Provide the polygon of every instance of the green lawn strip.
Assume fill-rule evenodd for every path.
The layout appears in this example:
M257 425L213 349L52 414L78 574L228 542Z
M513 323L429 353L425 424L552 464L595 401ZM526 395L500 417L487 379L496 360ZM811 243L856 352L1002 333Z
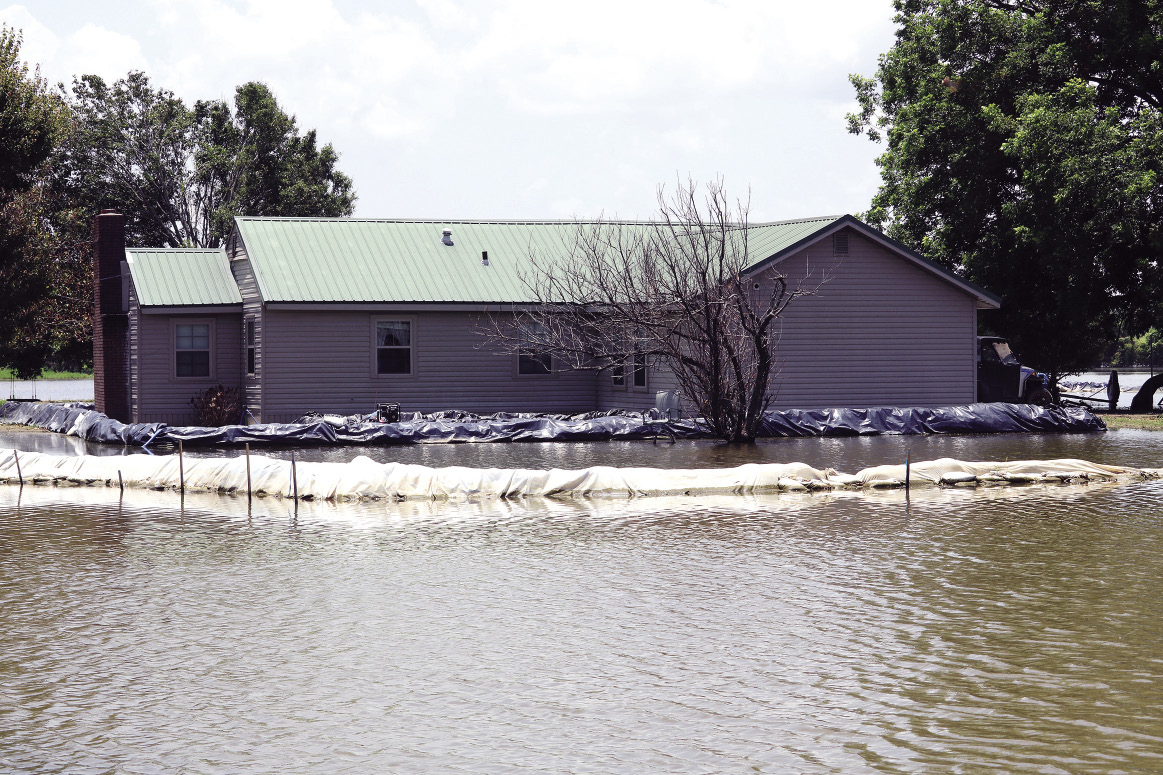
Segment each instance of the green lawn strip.
M81 372L47 371L41 374L38 378L40 380L74 380L89 379L93 378L92 372L87 373ZM14 375L11 369L5 368L0 368L0 380L6 380L13 379Z
M1163 415L1157 414L1114 414L1104 413L1099 415L1111 430L1127 429L1163 431Z

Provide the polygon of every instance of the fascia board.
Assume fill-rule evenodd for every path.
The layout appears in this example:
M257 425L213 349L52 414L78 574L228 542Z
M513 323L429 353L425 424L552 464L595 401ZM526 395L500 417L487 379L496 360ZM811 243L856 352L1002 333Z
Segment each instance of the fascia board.
M154 306L138 305L140 312L147 315L173 315L184 314L188 315L203 314L224 314L241 312L243 306L240 302L227 305L184 305Z
M364 311L374 312L385 311L448 312L496 312L534 310L543 306L535 303L489 302L377 302L358 301L346 302L302 302L281 301L263 303L263 309L281 311Z

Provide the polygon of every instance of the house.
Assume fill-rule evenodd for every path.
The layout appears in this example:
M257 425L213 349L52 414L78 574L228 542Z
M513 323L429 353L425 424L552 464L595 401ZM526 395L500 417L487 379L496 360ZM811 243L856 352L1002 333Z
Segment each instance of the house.
M496 354L479 332L482 318L530 301L519 272L532 251L563 253L578 225L572 222L490 222L238 217L223 249L124 248L124 217L106 210L95 221L98 299L95 326L95 394L99 410L124 421L190 424L192 396L218 383L240 389L251 417L262 422L287 422L311 410L345 414L373 412L376 403L397 402L406 410L530 411L569 412L654 406L657 391L673 388L670 374L643 361L620 373L547 369L543 358ZM750 225L751 277L758 289L775 270L793 279L829 277L816 295L797 299L781 319L775 408L958 405L976 400L975 342L978 310L997 308L1000 300L848 215Z

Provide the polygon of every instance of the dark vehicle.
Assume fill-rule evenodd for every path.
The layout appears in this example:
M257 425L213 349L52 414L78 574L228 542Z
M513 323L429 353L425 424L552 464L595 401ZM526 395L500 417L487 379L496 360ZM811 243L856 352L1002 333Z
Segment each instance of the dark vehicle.
M977 376L978 402L1028 403L1046 406L1053 403L1047 375L1021 365L1010 349L1009 343L1005 338L984 336L978 338Z

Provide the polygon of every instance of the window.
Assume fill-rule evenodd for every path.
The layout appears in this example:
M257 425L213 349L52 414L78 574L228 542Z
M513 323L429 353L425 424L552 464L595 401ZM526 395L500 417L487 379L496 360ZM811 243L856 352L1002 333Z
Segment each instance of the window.
M633 357L633 386L644 388L647 386L647 367L645 354L641 353L635 353Z
M647 355L642 352L636 352L613 364L611 368L611 374L612 384L615 388L624 389L628 386L635 388L646 388L648 384L648 374Z
M550 374L552 370L552 354L530 350L521 350L518 355L518 375L543 375ZM543 332L543 327L539 324L534 323L525 326L526 340L532 342Z
M522 375L530 375L547 374L551 373L552 367L552 356L547 353L535 354L537 353L521 352L518 357L518 373Z
M375 322L376 374L412 374L411 322L398 320L380 320Z
M246 374L253 376L256 372L256 338L255 319L247 319L245 329L246 357Z
M175 359L175 377L211 377L211 327L209 323L179 323L174 325Z

